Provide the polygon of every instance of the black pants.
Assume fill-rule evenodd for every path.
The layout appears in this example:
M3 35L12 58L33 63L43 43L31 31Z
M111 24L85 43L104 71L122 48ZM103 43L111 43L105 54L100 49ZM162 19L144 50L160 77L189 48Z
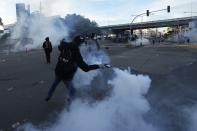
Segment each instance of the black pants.
M47 63L50 63L50 53L52 53L48 50L45 50L46 59Z
M74 97L75 93L75 88L73 87L72 80L64 80L60 78L59 79L56 75L56 77L50 89L49 88L48 97L51 98L52 97L56 88L61 81L63 81L66 87L69 91L69 95L71 98Z

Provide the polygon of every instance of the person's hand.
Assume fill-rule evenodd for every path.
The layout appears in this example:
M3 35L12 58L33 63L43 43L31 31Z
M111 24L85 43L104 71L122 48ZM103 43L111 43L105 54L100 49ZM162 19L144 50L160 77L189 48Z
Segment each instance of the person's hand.
M112 66L108 64L101 64L100 63L99 68L103 68L101 69L106 68L110 68Z
M101 69L105 68L105 65L104 64L100 64L99 67L99 68L103 68Z

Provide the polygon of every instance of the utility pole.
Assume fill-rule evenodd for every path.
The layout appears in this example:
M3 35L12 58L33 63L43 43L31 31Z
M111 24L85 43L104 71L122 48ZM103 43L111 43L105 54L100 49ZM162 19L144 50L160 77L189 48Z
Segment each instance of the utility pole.
M192 0L191 1L191 19L193 15L192 12L193 8L192 10L193 7L192 6Z
M40 14L42 14L42 7L41 0L40 1Z

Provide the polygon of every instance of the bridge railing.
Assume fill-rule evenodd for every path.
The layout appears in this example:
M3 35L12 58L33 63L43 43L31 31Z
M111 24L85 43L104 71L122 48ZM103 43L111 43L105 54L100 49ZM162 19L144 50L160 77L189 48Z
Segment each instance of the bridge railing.
M194 17L187 17L181 18L169 19L163 20L151 21L143 22L133 23L132 26L142 24L149 24L156 23L169 22L180 21L193 20L197 20L197 16L192 16ZM127 28L130 24L131 23L128 23L124 24L112 25L104 26L100 26L100 28L104 29L105 28L122 27L127 26Z

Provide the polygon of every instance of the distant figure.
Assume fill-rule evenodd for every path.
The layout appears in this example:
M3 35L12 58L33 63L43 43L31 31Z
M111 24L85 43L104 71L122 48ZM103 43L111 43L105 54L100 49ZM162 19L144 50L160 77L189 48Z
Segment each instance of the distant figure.
M100 49L100 46L97 40L96 38L95 40L95 33L93 33L92 32L91 37L90 43L95 43L98 50Z
M188 37L187 39L187 43L189 44L190 43L190 39Z
M73 42L69 43L68 43L63 40L61 41L59 46L58 47L58 48L60 52L60 56L58 57L58 61L56 65L55 72L55 79L52 85L49 90L48 95L45 100L48 101L50 100L56 88L60 82L61 81L63 81L65 85L68 89L69 90L69 94L67 98L67 101L70 102L70 99L74 97L75 93L75 89L72 84L72 80L78 67L82 69L83 71L88 72L88 71L97 69L102 68L109 68L107 64L102 64L98 65L96 64L92 65L88 65L84 62L80 52L79 46L84 42L84 38L79 35L74 38Z
M50 62L50 55L52 51L52 45L49 39L49 37L46 37L45 40L44 44L43 42L43 47L45 52L47 64L50 64L51 60Z
M155 40L153 38L152 43L154 46L155 44Z

